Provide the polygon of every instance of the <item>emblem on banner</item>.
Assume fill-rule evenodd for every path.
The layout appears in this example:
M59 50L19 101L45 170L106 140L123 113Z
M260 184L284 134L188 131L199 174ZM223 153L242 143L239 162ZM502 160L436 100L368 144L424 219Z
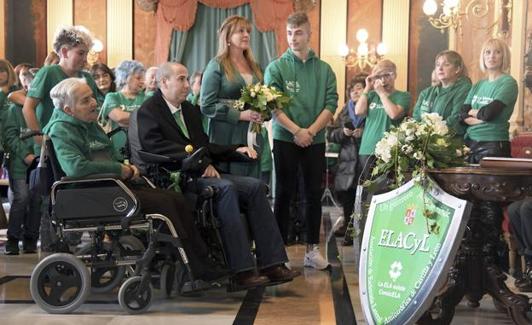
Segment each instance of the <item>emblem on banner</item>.
M411 207L407 209L406 212L404 219L404 223L408 225L411 225L414 221L414 220L416 213L416 209L413 207Z

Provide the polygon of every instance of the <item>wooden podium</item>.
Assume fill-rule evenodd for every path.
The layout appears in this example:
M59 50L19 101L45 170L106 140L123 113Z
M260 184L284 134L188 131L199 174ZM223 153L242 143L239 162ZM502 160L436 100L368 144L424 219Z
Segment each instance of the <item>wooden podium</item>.
M491 296L497 309L508 314L516 324L531 324L532 320L527 317L527 313L530 309L529 299L526 295L515 294L505 286L506 275L501 272L496 262L496 246L500 239L501 231L500 219L495 215L483 214L482 205L497 203L506 203L519 200L527 196L532 196L532 159L528 162L516 162L512 164L511 160L487 160L479 166L443 169L429 171L430 175L446 192L463 199L473 202L474 206L472 210L467 229L453 266L450 270L446 287L442 294L437 297L431 309L419 320L419 324L449 324L454 316L454 307L466 296L469 306L478 308L480 299L487 293Z

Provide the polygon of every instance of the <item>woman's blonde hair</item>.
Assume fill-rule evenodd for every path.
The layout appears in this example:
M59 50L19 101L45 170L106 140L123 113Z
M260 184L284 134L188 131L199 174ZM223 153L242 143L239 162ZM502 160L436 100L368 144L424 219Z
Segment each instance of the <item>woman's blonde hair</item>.
M436 56L435 61L435 65L436 65L439 58L444 57L449 63L453 65L457 68L459 68L458 78L459 77L467 77L468 73L467 74L467 69L461 56L458 52L450 50L446 50L439 52Z
M235 69L230 60L230 40L231 36L239 27L243 27L247 29L249 34L251 33L252 25L245 17L234 15L236 16L231 16L224 20L218 31L219 44L218 51L216 58L222 67L226 75L228 80L233 81L235 80ZM244 50L244 56L248 64L259 80L262 80L263 76L259 66L256 62L252 53L251 48Z
M484 61L484 53L488 48L501 50L502 54L502 61L501 72L508 73L510 69L511 59L511 55L510 50L507 44L503 40L496 38L492 38L485 41L482 47L480 54L480 68L482 72L486 72L487 68Z
M395 63L394 64L391 60L385 59L380 61L373 67L372 72L374 75L377 71L378 72L385 70L391 70L395 75L397 69Z
M3 59L0 59L0 70L6 71L8 75L7 84L7 88L10 88L18 83L18 78L11 63L7 60ZM1 84L0 87L2 86Z

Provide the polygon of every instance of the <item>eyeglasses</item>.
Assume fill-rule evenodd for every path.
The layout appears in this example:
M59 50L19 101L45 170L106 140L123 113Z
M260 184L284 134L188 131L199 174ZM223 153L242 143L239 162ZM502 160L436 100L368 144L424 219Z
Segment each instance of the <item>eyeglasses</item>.
M387 79L391 79L393 76L393 72L386 72L388 73L384 73L376 75L371 78L372 80Z

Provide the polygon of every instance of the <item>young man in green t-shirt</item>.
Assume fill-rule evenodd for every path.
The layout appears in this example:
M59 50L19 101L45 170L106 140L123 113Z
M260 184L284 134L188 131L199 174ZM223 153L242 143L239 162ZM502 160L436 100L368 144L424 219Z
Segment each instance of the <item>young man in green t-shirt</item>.
M95 94L99 94L98 89L90 73L83 71L87 63L87 55L92 45L92 39L88 30L81 26L68 26L59 28L55 36L53 46L54 50L58 55L60 59L59 63L42 67L37 73L32 83L32 87L27 94L23 108L23 112L28 128L35 130L40 130L47 124L52 114L54 106L49 94L51 89L58 83L63 80L70 77L75 77L84 78ZM103 102L103 98L97 98L99 105ZM41 143L40 137L36 137L37 144Z
M273 148L276 179L276 195L274 211L283 238L287 243L288 225L290 218L289 207L292 196L296 190L297 167L301 167L305 185L307 225L308 229L306 254L304 260L304 266L322 270L330 266L320 253L318 245L321 221L321 197L323 190L321 182L325 167L325 127L332 118L337 106L338 96L335 76L330 66L318 58L310 48L310 24L306 13L294 13L287 20L287 35L289 48L281 57L269 64L265 72L265 83L281 90L291 96L291 102L288 106L276 111L273 122Z

